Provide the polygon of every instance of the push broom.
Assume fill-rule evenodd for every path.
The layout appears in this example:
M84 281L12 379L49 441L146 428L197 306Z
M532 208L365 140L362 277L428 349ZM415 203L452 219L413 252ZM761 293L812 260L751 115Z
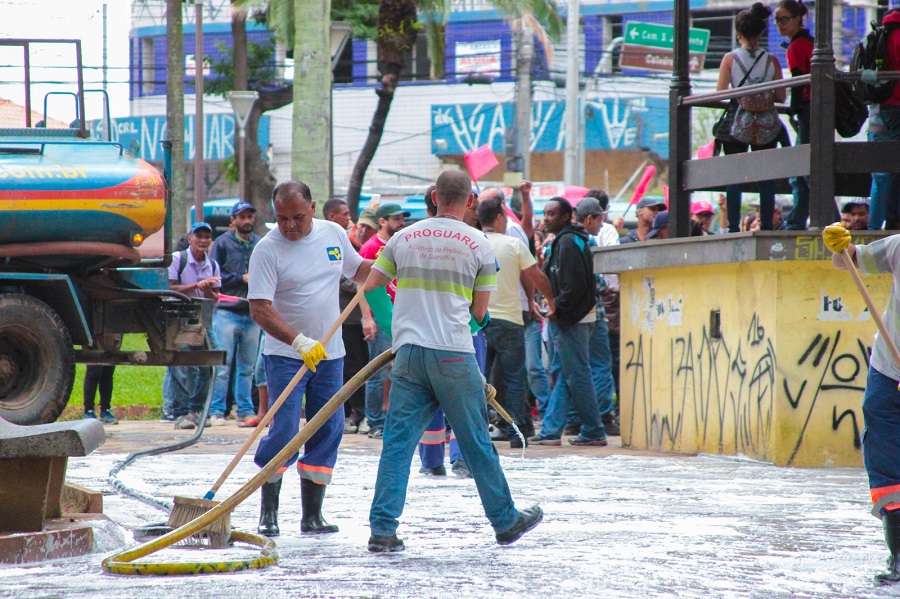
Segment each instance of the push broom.
M304 363L241 447L215 483L202 499L175 496L174 505L166 525L175 529L198 518L220 503L212 500L216 493L254 442L266 428L276 413L309 369ZM320 341L324 346L332 338L355 307L362 301L365 306L361 285L358 291ZM202 529L202 533L208 533L214 546L218 536L223 534L226 542L231 529L230 516L227 512L224 516Z

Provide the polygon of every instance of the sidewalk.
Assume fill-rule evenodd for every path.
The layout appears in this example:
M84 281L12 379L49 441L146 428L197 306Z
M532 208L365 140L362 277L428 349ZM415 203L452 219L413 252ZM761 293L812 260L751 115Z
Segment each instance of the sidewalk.
M370 555L366 550L368 512L373 492L381 442L359 435L345 436L323 513L341 532L316 538L300 535L299 482L293 470L286 474L281 497L279 564L269 569L224 575L177 577L127 577L102 574L100 560L132 544L130 528L166 519L162 513L131 499L109 493L106 478L113 464L134 449L188 437L191 431L174 431L169 423L127 422L106 429L111 439L98 453L70 461L69 480L105 492L105 512L117 525L96 533L97 553L82 558L31 567L0 568L0 597L147 597L301 597L459 599L707 597L810 598L887 597L893 590L873 588L871 579L887 558L878 521L870 516L866 477L862 469L792 469L714 456L657 456L619 448L528 447L525 460L505 442L497 444L512 494L519 507L540 503L546 514L543 523L512 546L499 547L485 518L472 480L420 475L418 457L413 457L407 502L398 533L408 546L404 554ZM175 496L201 497L224 468L248 431L232 426L212 428L196 447L139 460L120 475L124 483L169 501ZM241 545L223 551L168 549L141 561L211 561L256 557L256 549ZM260 501L257 492L233 511L232 525L239 530L255 531ZM258 471L250 456L242 461L215 499L225 499Z

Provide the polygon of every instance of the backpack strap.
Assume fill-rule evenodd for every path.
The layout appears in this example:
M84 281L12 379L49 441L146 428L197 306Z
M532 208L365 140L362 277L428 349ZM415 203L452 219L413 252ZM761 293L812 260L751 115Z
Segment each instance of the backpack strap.
M184 271L186 267L188 260L188 250L182 250L178 252L180 262L178 270L178 281L180 285L182 283L181 279Z
M744 75L737 87L743 86L753 69L762 57L768 53L764 49L756 58L748 70L740 59L738 54L732 51L732 56L737 63L741 70L743 71Z

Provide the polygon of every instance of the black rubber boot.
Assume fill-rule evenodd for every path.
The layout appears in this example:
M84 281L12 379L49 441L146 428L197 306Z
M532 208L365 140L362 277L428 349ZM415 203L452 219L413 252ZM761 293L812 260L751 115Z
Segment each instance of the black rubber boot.
M279 501L279 496L282 483L282 479L278 479L277 481L264 483L261 488L262 499L258 529L259 534L269 537L274 537L279 536L280 532L277 520Z
M328 524L322 516L321 510L326 490L326 485L318 484L306 478L301 478L301 506L302 510L301 529L301 533L312 534L321 534L338 532L338 526Z
M886 544L891 554L887 561L887 567L886 571L875 576L873 581L877 585L885 585L894 584L900 582L900 510L887 511L882 521L884 530Z

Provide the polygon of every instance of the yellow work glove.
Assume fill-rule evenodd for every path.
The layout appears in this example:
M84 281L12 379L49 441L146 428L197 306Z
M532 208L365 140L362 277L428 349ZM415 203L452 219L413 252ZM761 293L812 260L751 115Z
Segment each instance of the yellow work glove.
M851 234L841 223L835 223L826 227L823 232L823 239L826 247L834 253L839 254L848 247L851 241Z
M316 372L316 366L321 360L329 358L322 344L318 341L307 337L301 333L297 335L292 343L292 347L300 354L305 364L311 372Z

